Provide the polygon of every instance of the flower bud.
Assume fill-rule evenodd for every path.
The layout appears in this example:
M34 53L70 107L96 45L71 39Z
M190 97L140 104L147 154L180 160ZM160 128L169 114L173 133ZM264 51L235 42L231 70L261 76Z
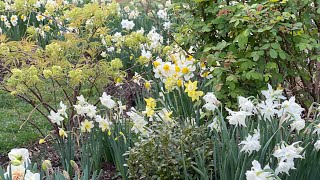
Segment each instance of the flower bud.
M45 139L40 139L39 142L39 144L44 144L46 142Z
M47 170L52 168L51 162L48 160L44 160L41 167L42 167L43 170L47 171Z

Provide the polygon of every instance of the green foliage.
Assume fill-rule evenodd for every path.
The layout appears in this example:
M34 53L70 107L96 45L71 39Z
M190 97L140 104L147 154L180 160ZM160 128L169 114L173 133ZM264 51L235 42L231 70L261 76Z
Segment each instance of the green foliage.
M318 52L320 47L318 42L319 24L319 17L316 9L319 9L319 4L308 1L296 1L292 0L274 1L259 0L246 2L240 1L204 1L189 1L177 2L173 8L178 22L177 31L175 35L176 40L180 45L186 49L192 46L196 47L195 56L215 68L213 73L214 77L210 86L215 87L217 96L229 106L234 103L238 95L255 96L268 82L274 85L282 84L286 88L290 89L293 94L297 96L304 107L307 108L314 101L319 101L319 87L311 84L319 84L318 65L319 56Z
M198 153L202 153L205 160L203 166L205 166L209 173L212 173L212 166L211 162L213 157L212 154L213 144L207 136L206 127L196 127L192 126L184 127L178 126L171 129L163 129L161 128L146 139L144 139L129 150L128 155L127 164L129 168L129 177L133 179L198 179L202 176L198 172L196 166L199 159Z

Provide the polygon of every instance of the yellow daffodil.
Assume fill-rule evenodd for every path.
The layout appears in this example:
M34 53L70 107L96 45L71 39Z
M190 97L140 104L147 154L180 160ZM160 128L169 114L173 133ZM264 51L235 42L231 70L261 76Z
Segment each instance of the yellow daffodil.
M192 92L188 92L188 96L192 98L192 101L199 100L199 97L203 96L204 93L201 91L190 91Z
M146 103L146 107L147 106L153 109L156 107L156 103L155 99L154 99L151 97L147 99L145 99Z
M197 81L191 82L190 79L186 85L185 83L185 92L189 93L190 92L197 90Z

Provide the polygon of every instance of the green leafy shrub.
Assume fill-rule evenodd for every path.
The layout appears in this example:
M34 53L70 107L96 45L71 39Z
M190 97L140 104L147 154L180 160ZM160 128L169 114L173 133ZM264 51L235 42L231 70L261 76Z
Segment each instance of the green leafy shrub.
M264 0L248 1L220 1L199 0L195 1L184 1L175 5L174 10L180 23L177 28L177 32L175 36L176 41L187 50L191 45L195 47L195 57L200 59L215 68L213 74L214 78L209 85L215 87L217 96L229 106L233 103L238 95L255 96L268 82L275 86L279 84L291 91L285 93L296 95L302 105L306 108L314 101L319 101L319 78L318 74L320 56L318 52L320 47L318 42L319 24L319 7L318 3L310 3L310 1L279 0L269 1Z
M135 179L183 179L187 178L196 179L201 176L197 172L196 162L198 151L203 153L206 168L210 169L213 156L212 155L213 143L207 138L206 127L203 126L199 127L189 126L184 128L179 126L172 129L163 129L158 131L139 143L127 153L129 156L127 162L129 169L129 177Z

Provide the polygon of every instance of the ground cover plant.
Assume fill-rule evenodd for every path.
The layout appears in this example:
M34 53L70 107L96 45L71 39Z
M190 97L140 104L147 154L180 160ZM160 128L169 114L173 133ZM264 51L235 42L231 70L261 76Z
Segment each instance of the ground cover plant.
M134 1L121 4L114 1L69 1L7 0L0 3L0 50L1 89L5 98L17 98L28 104L37 124L40 122L41 135L38 139L39 144L48 144L58 157L58 163L52 163L52 159L34 160L27 148L13 148L8 153L8 162L0 170L0 179L106 179L103 172L104 164L113 164L117 172L113 178L131 179L316 179L320 177L318 169L320 143L319 136L318 71L318 58L317 25L318 3L309 1L302 2L269 0L259 1L209 1L205 0L189 1ZM21 129L27 132L34 121L27 116L24 121ZM45 153L47 149L39 149ZM9 115L8 109L4 116Z

